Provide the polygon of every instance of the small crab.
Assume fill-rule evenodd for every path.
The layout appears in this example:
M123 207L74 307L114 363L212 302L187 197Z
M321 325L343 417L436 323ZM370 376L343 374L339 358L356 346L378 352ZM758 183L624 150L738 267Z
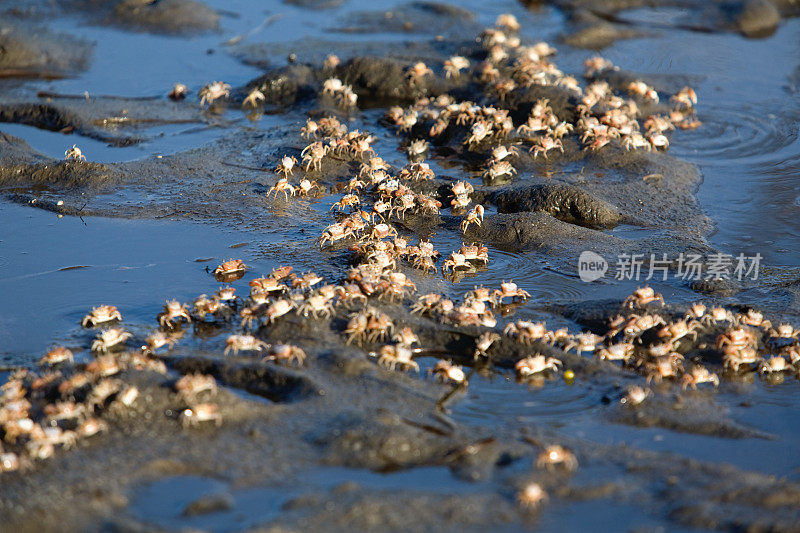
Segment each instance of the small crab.
M244 273L247 267L241 259L230 259L225 261L220 265L216 267L213 273L216 276L225 277L239 275Z
M275 173L283 173L285 178L293 174L293 169L297 162L296 157L282 156L280 163L276 166Z
M546 357L540 354L536 354L517 361L514 367L517 374L521 379L548 370L558 371L560 366L562 365L562 361L556 358L550 357Z
M517 284L512 281L503 281L498 289L493 292L493 297L498 304L502 305L504 298L511 298L512 302L518 299L526 299L530 298L530 294L525 290L518 288Z
M92 342L91 350L95 352L105 353L109 351L113 348L125 342L133 336L131 333L125 331L120 328L111 328L101 332L96 340Z
M629 296L623 301L623 305L631 309L637 306L640 307L656 301L661 302L662 307L664 304L664 300L662 295L657 293L649 286L645 285L644 287L639 287Z
M462 56L453 56L444 62L443 69L445 73L445 77L448 79L452 77L457 77L460 75L460 71L468 68L470 64L468 59Z
M281 361L286 361L290 363L296 361L300 366L304 365L306 357L306 353L300 348L296 346L288 344L276 344L270 351L264 360Z
M295 187L291 185L286 177L283 177L278 180L274 186L267 190L267 197L274 192L276 199L279 192L283 192L285 196L285 200L287 200L288 202L289 196L294 196L296 191Z
M83 318L81 323L83 327L92 327L101 324L113 321L121 321L122 318L121 314L115 306L109 305L101 305L92 309L90 313Z
M564 346L564 351L568 351L574 347L579 356L583 351L594 352L598 344L604 339L598 335L588 332L583 332L576 335Z
M308 171L312 167L316 170L320 170L322 161L328 152L328 148L320 141L316 141L306 147L301 151L301 156L305 165L305 170Z
M205 86L200 90L199 95L201 98L201 105L205 105L207 102L210 106L216 100L222 98L227 98L230 94L231 86L220 81L215 81Z
M83 154L80 148L78 148L74 143L72 147L64 152L65 160L86 161L86 157Z
M621 342L605 347L599 348L595 350L595 356L599 359L612 361L619 360L627 362L633 357L634 351L634 347L632 343Z
M516 169L507 161L494 161L483 174L483 177L487 179L492 180L505 176L511 177L512 175L517 173Z
M704 383L712 383L715 387L719 386L719 379L716 373L711 372L706 368L702 366L694 366L691 370L682 376L682 388L685 389L690 386L693 389L697 389L697 385Z
M449 381L461 385L466 383L466 375L461 367L457 365L453 365L451 361L440 360L429 372L440 381L445 382Z
M197 373L193 374L186 374L176 381L174 385L175 391L185 400L190 403L195 400L197 396L204 392L215 394L218 388L214 376Z
M477 226L481 226L483 221L484 213L484 208L480 205L476 205L473 209L469 211L464 219L462 220L460 228L462 233L466 233L467 230L470 224L476 224Z
M265 102L266 98L263 92L257 89L253 89L243 101L242 106L243 108L249 106L253 108L257 108L259 102Z
M47 365L54 365L65 362L73 362L73 355L72 351L65 347L61 346L56 346L47 352L40 361L40 364Z
M646 400L650 396L651 392L650 390L637 385L627 387L626 394L620 399L620 403L635 406L640 404Z
M166 302L163 308L163 312L158 315L158 320L162 327L173 329L182 319L187 322L191 322L191 318L185 305L176 300L171 300Z
M539 455L537 459L536 467L551 470L560 466L569 471L577 470L578 464L577 459L573 453L560 445L549 445Z
M319 294L315 294L308 297L297 309L297 314L301 314L306 317L310 315L316 319L320 316L330 319L334 312L334 305L331 299Z
M535 158L542 154L546 160L548 158L547 153L551 150L559 149L563 153L564 151L562 141L559 139L554 138L550 136L543 136L530 149L533 153L533 157Z
M227 355L231 352L233 352L235 356L240 351L261 351L268 348L269 344L249 334L235 334L229 336L226 340L226 347L223 354Z
M412 352L410 348L402 345L385 345L380 350L380 356L378 362L381 365L393 371L399 367L401 370L408 369L413 369L419 372L419 366L412 358Z
M415 86L419 84L423 77L427 75L433 76L434 72L423 62L417 62L406 70L405 76L411 86Z
M486 356L489 349L493 344L501 339L500 335L494 332L485 332L476 339L476 346L474 354L474 358L477 359L482 356Z
M768 374L784 372L792 369L792 366L788 363L784 357L779 356L775 356L767 359L762 359L758 367L759 374Z
M294 303L285 299L279 299L270 305L266 310L267 320L268 323L274 322L278 318L284 316L294 308Z
M186 85L181 83L175 83L168 95L169 98L175 101L181 100L185 98L188 92L188 89Z
M222 422L222 417L218 410L217 405L210 403L201 403L185 409L181 413L179 419L183 427L195 427L204 422L214 422L215 426L220 426Z

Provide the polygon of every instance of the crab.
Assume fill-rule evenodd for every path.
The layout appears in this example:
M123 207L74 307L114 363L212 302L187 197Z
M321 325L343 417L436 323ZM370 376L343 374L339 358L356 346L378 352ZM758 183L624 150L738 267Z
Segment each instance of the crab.
M179 420L184 428L197 426L204 422L212 422L217 426L221 426L222 422L222 416L219 412L216 404L208 403L201 403L185 409L180 413Z
M354 194L347 194L342 197L339 202L334 203L329 210L333 210L335 209L341 212L346 208L354 209L358 209L360 205L361 201L358 195Z
M431 374L436 377L436 379L442 382L446 382L449 381L459 385L466 385L466 375L461 367L457 365L453 365L451 361L440 360L430 371Z
M668 339L672 344L685 337L691 336L693 341L697 341L697 330L701 327L699 323L694 321L688 322L685 320L679 320L663 327L658 333L658 337Z
M548 501L548 496L544 489L537 483L531 482L526 485L517 495L517 502L524 508L531 510L535 509Z
M549 445L538 455L536 464L537 468L543 468L551 471L560 466L564 468L568 471L573 471L577 469L578 463L576 456L570 451L560 445Z
M186 85L181 83L175 83L173 87L168 94L169 98L175 101L181 100L185 98L188 92L188 89Z
M176 300L168 300L163 308L163 312L158 315L158 320L162 327L173 329L182 319L187 322L191 322L191 318L188 312L187 307Z
M644 364L646 372L647 382L649 383L654 380L660 382L665 378L677 377L681 367L680 360L670 354L662 356L656 357L651 361Z
M524 344L530 344L534 341L546 338L549 333L544 322L539 322L535 323L530 321L518 320L517 322L509 323L504 329L504 334L516 338L516 340Z
M621 342L605 347L595 349L595 357L602 360L614 361L619 360L627 362L633 357L634 351L633 343Z
M503 281L500 286L500 289L496 289L493 293L494 300L501 306L504 298L511 298L512 302L518 299L528 299L531 295L526 291L518 288L517 284L512 281Z
M296 157L292 156L282 156L280 163L276 166L275 173L283 173L285 178L293 174L293 169L297 162Z
M538 140L530 149L533 153L533 157L535 158L542 154L546 160L548 158L547 153L551 150L559 149L563 153L564 151L562 141L553 137L545 135Z
M715 387L719 386L719 379L716 373L710 372L707 368L700 366L694 366L691 370L682 376L682 388L685 389L689 387L696 390L698 385L702 383L712 383Z
M658 315L636 315L634 314L629 316L622 326L622 330L626 336L636 336L645 331L659 325L664 325L666 324L663 318Z
M459 76L462 69L463 70L469 68L470 63L468 59L462 56L453 56L444 62L443 69L445 73L445 77L448 79Z
M382 366L390 370L395 370L398 368L402 370L413 369L419 373L419 365L413 360L411 348L401 345L385 345L380 349L378 363Z
M697 103L697 96L694 90L687 86L682 89L669 99L680 109L692 109Z
M758 366L758 370L760 374L767 374L784 372L792 369L792 366L788 363L784 357L779 356L775 356L767 359L762 359Z
M125 342L133 336L131 333L127 332L120 328L110 328L100 333L97 339L93 341L91 348L93 352L105 353Z
M423 62L417 62L406 70L405 76L409 83L412 87L418 85L423 78L428 75L433 76L434 72Z
M279 192L283 192L286 199L288 202L289 196L294 196L296 192L296 188L290 184L287 177L283 177L278 180L275 185L268 190L266 195L269 197L271 193L275 193L275 197L277 200L277 195Z
M771 323L765 319L762 313L754 309L748 309L747 312L736 315L737 321L746 325L756 327L762 327L767 329L771 329Z
M279 299L273 303L267 308L266 313L268 323L274 322L278 318L282 317L292 310L295 306L294 302L284 299Z
M467 260L465 255L457 252L453 252L442 264L442 270L443 274L450 270L454 272L457 269L464 269L473 270L474 266L469 262Z
M90 313L83 318L81 324L84 327L91 327L113 321L122 321L122 317L120 312L115 306L109 305L101 305L92 309Z
M484 178L492 180L505 176L511 177L512 175L517 173L516 169L507 161L494 161L483 174Z
M651 390L637 385L627 387L626 393L620 400L620 404L635 406L640 404L646 400L651 394Z
M624 137L622 144L623 148L627 151L638 149L640 148L644 149L648 151L652 150L653 146L650 141L638 132L634 132Z
M305 170L307 171L312 167L316 170L320 170L322 161L328 152L328 148L320 141L316 141L303 149L301 156L305 165Z
M564 351L568 351L574 347L579 356L583 351L594 352L597 346L604 338L600 336L589 332L583 332L576 335L564 346Z
M84 161L86 161L86 157L83 154L80 148L79 149L74 143L72 147L64 152L65 160Z
M199 394L206 392L212 394L216 393L218 389L216 379L212 376L199 373L187 374L176 381L174 385L175 390L181 398L190 403L194 401Z
M663 295L657 293L649 286L645 285L644 287L639 287L629 296L623 301L623 306L632 309L637 306L641 307L653 302L659 301L663 307L664 303Z
M370 234L370 239L383 239L389 237L397 237L397 230L393 227L385 223L381 223L374 225Z
M194 300L193 305L193 316L203 321L207 315L226 317L228 317L232 314L232 310L225 304L217 298L209 299L204 293Z
M458 251L459 254L464 255L465 259L469 261L481 262L487 265L489 260L488 253L488 247L477 245L470 245L462 244L462 247Z
M482 356L487 356L489 348L496 342L500 340L501 336L494 332L485 332L476 339L476 346L474 354L474 359L477 359Z
M253 89L243 101L242 106L243 108L249 106L253 108L257 108L259 102L265 102L266 98L263 92L257 89Z
M240 275L244 273L247 267L241 259L230 259L225 261L214 269L213 274L216 276L224 277Z
M473 209L468 212L466 216L462 221L460 226L461 232L465 234L470 224L474 224L478 226L482 225L484 214L484 208L480 205L476 205Z
M485 121L479 118L470 128L470 136L466 139L465 144L469 145L478 144L489 136L491 135L491 123Z
M221 81L216 81L203 87L198 94L201 98L201 105L205 105L207 103L211 106L217 99L226 98L230 95L231 86Z
M549 370L558 371L563 362L559 359L545 356L540 354L536 354L522 359L517 362L514 367L517 374L520 378L524 378Z
M756 337L754 332L746 326L738 326L727 330L718 336L716 342L717 349L721 350L725 352L734 351L743 348L756 346Z
M280 343L273 346L268 355L263 359L266 361L286 361L290 363L296 361L299 366L303 366L307 357L305 352L299 347L293 345Z
M269 344L249 334L235 334L229 336L226 340L226 347L223 354L228 355L231 351L235 355L237 355L239 351L261 351L268 348Z
M411 346L415 344L419 345L420 343L419 337L416 335L410 327L404 327L395 334L391 339L401 345L407 346Z
M343 223L334 223L323 230L323 232L319 239L320 246L324 246L326 242L330 242L332 244L337 241L352 235L352 233Z
M752 346L744 346L737 348L726 348L723 358L723 362L725 367L737 372L742 365L752 365L758 363L759 359L757 351Z
M498 145L492 149L492 156L490 161L493 163L499 162L511 156L519 157L519 152L515 146Z
M297 314L303 314L303 316L307 317L311 314L315 319L321 316L330 319L334 312L334 306L331 299L319 294L315 294L308 297L303 304L299 305L297 309Z
M56 346L49 350L40 361L40 364L45 365L54 365L66 362L73 362L73 355L72 351L65 347L61 346Z
M409 157L418 157L424 155L428 151L429 147L427 142L423 139L413 140L408 146L407 149L407 153Z
M665 135L656 133L650 133L646 135L646 138L654 149L659 149L666 150L669 146L669 140Z

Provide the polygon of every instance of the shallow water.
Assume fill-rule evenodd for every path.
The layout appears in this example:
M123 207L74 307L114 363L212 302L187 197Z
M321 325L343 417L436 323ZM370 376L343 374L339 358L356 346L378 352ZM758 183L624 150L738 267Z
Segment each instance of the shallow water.
M244 293L247 280L290 261L298 269L333 274L332 266L314 264L318 254L307 252L311 239L290 223L280 231L258 232L192 222L67 217L0 200L0 363L32 366L52 343L80 349L92 338L79 327L80 318L93 306L109 302L119 307L134 334L149 332L165 299L189 300L220 286L206 270L231 256L243 259L250 267L249 277L235 285ZM700 96L699 113L703 128L672 135L670 154L697 164L705 179L696 192L703 209L716 225L710 243L729 253L761 254L765 264L778 267L800 267L800 194L796 182L800 168L800 98L790 92L790 77L797 69L800 20L785 21L774 36L758 41L731 35L674 30L651 37L617 42L602 54L631 72L685 75ZM106 94L148 98L164 94L177 80L194 90L217 78L238 87L262 72L235 59L228 41L241 35L240 45L264 43L274 64L284 64L286 52L297 47L300 62L320 52L302 46L315 38L345 44L356 42L395 42L432 37L423 28L411 33L344 31L361 11L390 9L400 3L351 1L330 9L315 11L277 2L215 0L207 3L223 12L221 33L188 38L159 36L94 26L74 17L52 21L51 27L98 43L89 70L69 79L15 85L15 93ZM797 443L800 437L796 399L800 383L788 375L784 384L772 385L756 378L754 384L721 387L717 397L736 422L776 436L773 440L753 439L729 440L607 423L604 397L614 393L580 380L570 384L555 378L540 388L518 385L508 372L472 376L468 391L449 408L458 422L492 426L542 424L570 435L606 444L617 443L728 464L798 480ZM177 477L142 488L128 512L168 528L200 526L222 531L258 525L278 516L284 503L302 492L278 488L230 489L224 481L198 477ZM628 293L637 282L581 283L576 274L536 253L519 254L491 248L491 269L470 274L454 284L436 277L429 280L433 288L455 296L477 285L492 286L511 278L533 296L512 318L538 317L548 304L615 297ZM156 126L141 131L148 141L124 148L18 125L0 124L0 130L20 137L44 154L57 158L76 142L94 162L132 161L151 155L165 155L206 144L238 128L268 129L301 120L296 116L268 115L252 123L231 112L232 125L224 129L195 124ZM347 480L380 490L425 487L453 494L474 489L442 468L423 468L389 475L341 469L310 471L303 480L311 489L327 490ZM542 530L579 529L607 521L616 529L677 530L630 505L594 501L562 507L553 505L540 517ZM512 12L521 19L523 36L551 41L565 20L551 7L529 13L515 2L482 3L472 0L458 4L476 13L475 24L490 25L499 13ZM336 196L271 210L269 215L291 217L308 225L312 236L329 223L327 214ZM393 134L375 127L376 112L365 112L351 127L376 129L378 153L397 166L406 162ZM209 516L185 518L180 512L199 496L218 493L231 494L232 508ZM697 300L699 296L678 283L652 284L670 303ZM660 24L681 13L650 10L624 13L628 20ZM590 53L563 48L558 65L575 72ZM434 159L432 167L438 173L479 183L480 177ZM436 248L445 253L462 245L454 235L432 235ZM620 225L610 233L632 238L645 230ZM218 338L187 345L221 349L223 341ZM145 204L158 199L144 196L130 200ZM423 373L435 362L421 360Z

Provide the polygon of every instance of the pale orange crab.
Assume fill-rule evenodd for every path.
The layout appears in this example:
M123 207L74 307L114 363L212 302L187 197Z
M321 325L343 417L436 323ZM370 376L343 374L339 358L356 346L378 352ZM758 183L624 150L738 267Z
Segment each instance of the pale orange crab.
M466 233L467 230L471 224L474 224L481 227L483 220L485 211L483 205L476 205L473 209L468 212L466 216L462 221L460 227L462 233Z
M514 367L517 374L520 378L525 378L535 374L549 370L558 371L562 365L562 361L556 358L543 356L545 355L536 354L517 361Z
M237 279L244 275L247 267L241 259L230 259L225 261L214 269L213 273L215 277L224 279L235 278Z
M537 468L543 468L549 470L553 470L558 467L562 467L568 471L573 471L577 469L578 463L576 456L572 452L560 445L549 445L538 456L536 464Z
M293 174L293 170L297 162L296 157L292 156L282 156L280 163L276 166L275 173L283 173L285 178Z
M657 293L649 286L645 285L644 287L639 287L629 296L623 301L623 306L633 309L636 306L640 307L656 301L660 302L663 307L664 303L663 295Z
M168 300L164 306L162 312L158 316L158 320L162 327L173 329L182 319L187 322L191 322L191 318L188 311L187 307L176 300Z
M115 306L109 305L101 305L92 309L90 313L83 318L81 324L84 327L93 327L97 325L113 321L121 321L122 317L119 311Z

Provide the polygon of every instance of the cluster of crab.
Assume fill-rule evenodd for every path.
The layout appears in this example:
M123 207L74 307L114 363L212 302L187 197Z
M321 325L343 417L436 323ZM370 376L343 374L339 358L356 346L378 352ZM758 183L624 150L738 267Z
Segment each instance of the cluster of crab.
M163 362L153 357L147 348L127 351L124 344L132 336L119 327L102 329L91 346L92 358L86 362L76 363L72 350L62 346L53 347L40 360L40 371L16 370L0 389L0 471L10 471L30 467L33 461L50 459L58 448L67 449L74 447L82 439L91 437L108 429L108 424L100 417L105 413L123 413L135 407L140 391L118 376L126 370L143 370L165 374L167 370ZM84 328L102 327L122 319L121 314L114 306L105 305L94 308L81 322Z
M800 366L800 332L787 323L774 328L758 311L751 309L741 313L734 313L722 307L707 308L704 304L697 303L690 306L686 315L677 319L665 320L662 315L645 313L615 316L609 323L609 331L602 337L588 333L584 334L588 342L581 349L593 350L597 358L622 362L627 366L637 369L646 375L648 382L669 379L679 381L683 388L695 388L704 382L719 386L719 376L700 363L700 357L695 357L690 367L685 364L685 355L693 350L706 354L714 353L721 359L723 369L733 373L755 370L762 374L780 378L786 373L797 373ZM663 304L663 298L646 285L637 289L624 303L628 308L643 308L654 303ZM627 398L630 403L638 403L646 397L646 392L639 388Z
M430 293L420 296L411 307L412 314L419 314L437 318L440 322L462 326L479 326L493 328L498 324L492 309L504 307L503 299L509 298L513 301L529 299L530 294L513 283L504 281L499 288L494 290L484 287L477 287L466 293L462 302L458 304L438 293ZM478 341L479 348L475 355L485 354L493 340L481 349L482 342ZM487 333L484 337L494 338L492 333Z
M644 114L637 103L647 106L658 105L660 98L655 88L640 80L630 82L626 88L628 98L615 91L606 81L595 79L605 72L617 70L611 62L601 57L589 58L585 64L585 76L591 82L583 89L574 77L565 75L549 60L557 51L544 42L525 47L517 35L519 24L513 16L508 14L499 16L495 28L486 29L479 37L487 57L471 71L472 79L485 86L497 96L498 106L481 106L469 101L458 101L447 95L420 98L408 108L392 107L386 113L386 121L403 132L427 135L430 139L448 138L459 133L458 129L466 130L463 145L469 150L476 150L483 146L493 146L483 175L487 180L510 179L517 172L509 159L520 156L514 145L526 143L535 158L541 156L545 159L552 150L564 151L562 138L575 131L586 149L596 150L616 139L624 149L666 149L669 143L665 133L678 127L682 129L694 129L701 125L694 113L698 95L687 86L669 99L672 107L667 115ZM501 107L516 89L523 90L532 86L558 86L579 101L575 110L579 118L573 123L559 119L545 98L535 102L525 122L516 127L507 109ZM446 78L458 78L471 62L463 56L453 56L444 63L443 71ZM434 75L429 68L419 64L409 69L409 76L416 79L417 73L428 76ZM423 139L415 139L409 144L422 146Z

